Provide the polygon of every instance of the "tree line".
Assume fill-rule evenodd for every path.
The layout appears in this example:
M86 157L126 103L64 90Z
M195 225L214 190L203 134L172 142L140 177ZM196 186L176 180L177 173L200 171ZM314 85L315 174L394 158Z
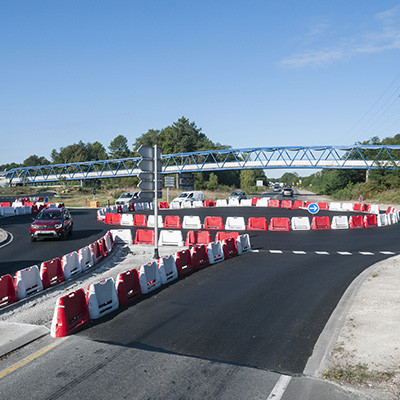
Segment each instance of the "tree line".
M31 155L20 164L14 163L0 165L0 170L8 170L13 168L72 163L77 162L106 160L126 158L138 156L137 151L141 145L158 145L162 150L162 154L175 154L199 151L228 149L232 146L212 142L194 122L183 116L177 121L162 129L150 129L145 133L135 139L130 149L127 137L121 134L117 135L109 144L107 150L101 142L86 143L82 141L57 149L53 149L50 154L50 160L43 156ZM199 189L208 189L213 190L224 187L240 187L248 189L255 187L256 179L262 179L266 185L266 176L262 170L245 170L241 171L223 171L195 173L195 187Z

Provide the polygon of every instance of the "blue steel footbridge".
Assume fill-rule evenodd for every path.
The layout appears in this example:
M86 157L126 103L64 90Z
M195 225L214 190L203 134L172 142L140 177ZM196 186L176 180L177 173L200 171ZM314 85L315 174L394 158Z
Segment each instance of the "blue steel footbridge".
M354 145L352 146L308 146L267 147L215 150L163 155L162 160L162 174L206 172L229 170L256 169L356 169L398 169L400 165L400 145ZM5 178L12 184L25 183L43 183L48 182L128 177L136 176L141 172L138 166L141 157L134 157L130 158L103 160L99 161L81 162L15 168L6 172Z

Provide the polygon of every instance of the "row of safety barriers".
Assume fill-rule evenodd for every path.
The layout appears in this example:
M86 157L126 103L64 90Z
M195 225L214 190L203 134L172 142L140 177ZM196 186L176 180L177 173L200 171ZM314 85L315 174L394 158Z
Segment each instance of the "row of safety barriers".
M14 278L9 274L0 277L0 307L8 305L31 295L58 284L88 269L103 260L111 251L114 245L114 241L111 233L107 232L103 237L93 243L78 250L54 259L42 262L40 268L36 265L34 265L16 272Z
M200 245L176 252L174 255L170 255L129 270L119 274L115 281L111 277L96 283L90 284L86 292L82 288L57 299L51 326L51 336L56 337L63 337L74 333L89 324L89 320L95 320L116 310L121 306L126 306L138 300L142 295L150 293L178 279L208 266L250 251L251 247L248 235L240 235L236 238L227 238L205 245Z
M0 217L8 217L18 215L23 215L35 213L42 210L44 208L51 206L59 207L63 207L65 203L55 203L35 202L23 201L25 202L17 201L11 202L0 202Z
M166 229L179 229L192 230L196 229L217 230L269 230L273 231L280 230L294 230L317 229L323 225L328 229L337 229L356 228L388 225L399 222L399 212L392 208L385 214L346 215L329 217L313 216L311 222L309 217L302 217L282 218L274 217L269 220L269 224L265 217L249 217L246 224L245 218L232 216L226 217L225 224L221 216L205 216L203 223L199 216L195 216L185 215L182 221L180 216L174 215L158 216L158 227ZM147 216L143 214L117 214L107 213L104 222L108 224L117 225L133 226L139 228L154 228L154 215Z

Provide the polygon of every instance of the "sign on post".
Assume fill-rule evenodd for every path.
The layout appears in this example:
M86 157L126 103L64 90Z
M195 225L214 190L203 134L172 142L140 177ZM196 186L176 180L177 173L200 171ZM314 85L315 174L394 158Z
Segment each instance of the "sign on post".
M317 203L312 203L308 205L308 210L311 214L315 214L319 212L319 207Z
M147 201L152 201L155 197L155 176L157 171L157 198L162 198L162 183L161 179L162 161L161 162L162 152L158 147L155 155L155 148L152 146L141 146L138 150L139 155L143 158L138 162L138 166L141 171L138 176L140 180L139 185L140 192L139 196L142 200Z

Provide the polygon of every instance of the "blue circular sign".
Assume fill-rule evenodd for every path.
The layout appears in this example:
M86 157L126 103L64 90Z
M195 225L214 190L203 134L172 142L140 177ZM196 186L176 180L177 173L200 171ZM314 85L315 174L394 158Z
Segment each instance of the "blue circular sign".
M311 214L315 214L319 212L319 207L317 203L312 203L308 205L308 210Z
M47 197L45 197L44 200L45 203L48 203L49 202L49 198Z

